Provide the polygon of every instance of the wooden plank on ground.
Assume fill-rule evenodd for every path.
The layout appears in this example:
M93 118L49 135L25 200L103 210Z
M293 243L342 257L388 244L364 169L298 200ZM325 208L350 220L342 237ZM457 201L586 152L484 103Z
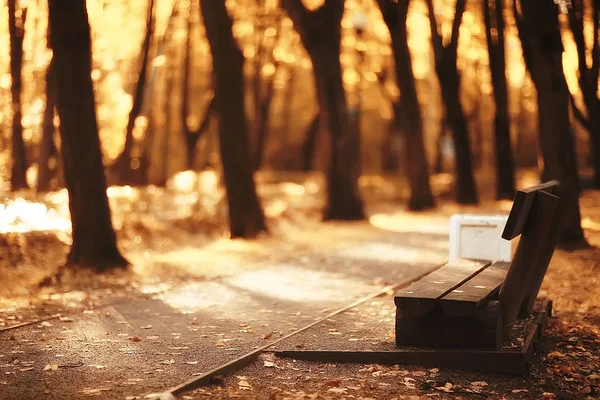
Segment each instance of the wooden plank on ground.
M504 280L509 267L510 263L506 262L497 262L488 267L440 299L441 306L445 313L450 316L466 316L472 314L475 310L483 305L485 301L497 294Z
M488 261L458 259L450 262L411 285L407 288L397 292L394 299L396 306L406 312L415 315L423 315L431 310L437 304L438 300L466 281L474 276L491 263Z
M316 361L331 363L345 363L391 365L416 365L426 367L436 367L472 371L483 373L494 373L512 375L526 375L529 370L529 364L526 353L518 352L463 350L437 350L433 351L425 350L370 351L318 351L303 350L299 351L275 351L274 356L281 358L289 358L297 360Z
M552 180L541 184L519 190L516 194L502 237L507 240L512 240L521 234L523 230L537 191L544 191L555 195L560 184L557 180Z

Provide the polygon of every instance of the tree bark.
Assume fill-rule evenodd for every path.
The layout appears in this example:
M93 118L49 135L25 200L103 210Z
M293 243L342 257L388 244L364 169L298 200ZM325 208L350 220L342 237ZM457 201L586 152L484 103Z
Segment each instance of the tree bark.
M550 0L522 0L521 5L522 15L516 14L519 31L524 51L529 59L528 64L530 74L537 90L538 118L541 148L544 164L542 180L557 179L561 184L559 193L561 201L559 214L563 216L561 237L558 244L564 247L588 247L582 230L579 203L580 186L574 140L569 118L569 93L562 66L562 57L563 49L558 18L558 7Z
M106 184L99 138L93 88L91 77L91 46L90 29L85 0L49 0L50 45L53 51L56 70L57 96L57 109L61 122L60 131L61 135L65 180L69 195L69 206L72 224L72 244L67 260L67 265L89 267L99 272L112 268L122 268L127 266L127 262L118 250L106 190Z
M146 25L146 30L140 56L141 60L140 70L136 84L133 100L132 108L130 112L126 129L126 133L124 149L114 162L113 167L119 184L139 184L141 176L139 172L133 171L138 168L132 168L132 156L131 154L135 144L135 139L133 135L133 131L137 117L141 114L146 83L146 79L151 41L154 29L154 8L155 0L150 0L148 7L148 11Z
M592 1L593 37L592 46L590 50L592 62L589 66L587 62L586 45L584 33L584 0L572 0L570 7L568 8L570 28L577 48L578 64L578 80L584 103L587 110L587 117L580 111L572 98L571 103L575 116L589 133L592 146L592 164L594 171L593 187L600 190L600 94L598 90L598 80L600 72L600 1Z
M505 69L505 57L503 4L502 0L483 0L483 12L486 31L486 36L496 111L494 123L495 137L496 172L496 199L513 199L515 194L515 183L514 162L510 136L510 126L508 108L508 96Z
M429 169L423 141L421 111L418 99L408 43L406 19L408 14L409 0L395 3L385 0L377 0L390 34L395 66L396 78L401 94L399 106L403 116L400 120L405 141L404 146L405 163L407 170L407 175L411 192L408 207L412 210L423 210L433 208L435 204L429 181Z
M37 192L47 191L51 189L50 185L52 178L56 173L56 166L51 169L49 163L53 156L55 159L58 155L54 140L55 129L54 122L57 92L55 70L54 59L51 59L46 74L46 105L43 116L42 131L42 138L40 146L40 151L38 163Z
M459 30L465 9L465 0L457 0L454 20L452 26L451 36L448 43L444 44L439 31L432 0L427 0L428 11L432 38L437 75L440 83L442 99L446 109L446 118L451 130L455 154L456 170L456 199L459 204L478 204L478 196L474 177L471 146L467 123L464 110L460 100L460 74L457 68L457 49L459 37Z
M233 36L231 19L227 12L224 0L204 1L199 0L202 15L213 60L213 69L215 77L215 86L216 106L219 116L219 129L220 139L219 144L223 166L223 171L228 200L231 237L251 238L266 230L265 218L256 191L249 156L248 126L244 106L244 83L243 68L244 58Z
M24 30L27 13L27 8L20 10L22 16L17 20L17 0L8 0L9 35L10 37L10 61L11 83L11 90L13 117L12 126L12 157L11 180L11 190L16 191L22 189L28 188L26 174L28 165L26 159L25 146L23 138L22 113L21 101L22 79L22 70L23 48Z
M331 139L331 159L327 174L327 202L323 216L324 220L361 220L365 218L363 206L358 187L359 169L359 139L356 135L357 131L350 128L345 92L343 86L340 59L341 20L344 8L344 0L328 0L320 7L311 11L306 9L301 0L284 0L282 4L291 19L312 62L320 111L321 126L327 126Z

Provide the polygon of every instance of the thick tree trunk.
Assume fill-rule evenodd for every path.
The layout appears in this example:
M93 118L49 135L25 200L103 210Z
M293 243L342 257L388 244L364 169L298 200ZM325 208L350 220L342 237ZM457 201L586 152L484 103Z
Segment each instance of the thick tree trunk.
M339 62L339 48L332 46L322 46L321 48L309 51L313 64L319 102L321 123L328 128L331 140L331 160L327 172L327 204L323 215L324 220L360 220L365 218L362 202L358 191L359 163L358 144L359 138L356 131L350 129L344 88L342 83L341 66Z
M442 62L436 67L441 86L442 98L444 104L446 108L446 118L451 130L452 137L455 155L456 180L455 194L457 202L461 204L474 204L478 203L478 197L474 177L471 146L465 114L460 99L460 77L454 62ZM448 55L451 58L456 56Z
M28 188L26 176L27 165L24 140L23 139L22 113L21 100L22 78L23 43L24 35L24 29L27 13L27 9L21 10L21 18L17 20L16 15L17 11L16 0L8 0L8 7L10 46L10 56L11 90L13 115L12 126L12 157L11 180L11 190L13 191Z
M150 46L154 28L154 0L149 1L145 35L140 56L141 60L140 70L137 81L133 98L133 102L126 129L126 135L124 148L113 164L113 168L119 184L140 184L141 174L132 167L132 156L131 154L135 144L135 139L133 135L133 131L137 117L141 114L146 83L146 77L149 59Z
M515 192L514 162L510 136L510 126L508 110L508 98L505 68L504 29L503 6L502 0L483 0L486 36L496 111L494 123L495 135L496 173L496 199L513 199Z
M541 149L544 161L543 180L556 179L561 182L560 195L561 201L559 214L563 216L563 227L559 241L562 247L583 247L587 245L581 226L579 203L580 186L574 140L569 118L569 93L562 66L562 57L563 49L560 32L557 7L552 0L522 0L521 8L523 15L518 22L524 50L528 53L530 72L537 90L538 115Z
M231 238L239 237L248 238L255 237L260 231L266 231L264 215L257 196L250 163L249 151L248 126L244 106L244 97L243 56L233 36L231 19L227 13L224 0L200 1L200 6L213 59L213 70L215 74L216 107L219 115L220 149L229 210Z
M406 20L408 12L409 1L400 2L394 7L391 2L387 5L388 9L379 1L380 7L391 36L392 49L394 57L396 78L401 94L399 107L402 113L401 126L404 136L404 154L408 180L411 192L408 207L412 210L422 210L431 208L435 205L429 181L429 170L423 140L421 111L418 99L408 43Z
M318 100L321 126L328 129L331 140L331 158L327 173L327 202L323 216L324 220L360 220L365 218L363 206L358 189L359 167L359 139L357 129L350 129L350 124L345 93L343 86L340 59L341 21L344 9L344 0L329 0L320 7L310 11L305 8L301 0L284 0L282 4L290 17L312 62Z
M466 0L457 0L454 19L452 25L450 42L444 43L440 34L432 0L427 0L428 12L437 75L440 83L442 98L445 107L446 119L451 130L455 155L456 173L456 181L455 194L457 202L463 204L478 204L478 196L474 177L471 146L467 122L464 110L460 100L460 74L457 68L457 50L459 38L460 27L465 9Z
M56 166L51 169L49 163L52 157L57 157L57 151L54 142L54 136L55 130L54 121L57 92L54 61L52 59L49 64L46 74L46 107L43 114L42 131L42 138L40 146L40 151L38 163L37 191L41 192L51 190L50 184L53 176L56 172Z
M91 54L90 31L85 0L49 0L50 43L53 51L56 70L57 94L57 108L61 123L60 129L62 144L65 180L69 195L69 206L72 224L72 245L67 260L67 265L92 267L98 272L117 267L125 267L127 262L120 253L117 247L106 190L106 184L99 139L93 88L91 77Z

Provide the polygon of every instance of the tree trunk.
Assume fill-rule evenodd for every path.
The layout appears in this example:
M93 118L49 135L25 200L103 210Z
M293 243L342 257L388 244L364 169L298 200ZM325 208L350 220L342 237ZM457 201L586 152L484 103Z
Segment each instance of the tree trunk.
M248 126L244 106L244 97L243 56L233 36L231 19L227 13L224 0L200 1L200 6L213 59L213 69L215 76L215 87L216 105L219 116L220 149L229 210L231 237L251 238L257 236L259 232L266 231L265 218L256 191L251 168L249 153Z
M575 117L589 133L592 146L592 164L594 171L593 187L600 190L600 92L598 92L598 82L600 71L600 1L591 1L593 28L593 36L591 48L586 47L584 27L585 5L584 0L572 0L568 9L569 23L577 51L578 61L578 79L579 87L583 95L583 100L588 113L586 118L579 109L571 96L571 103ZM592 64L588 66L588 55L591 55Z
M363 206L358 189L359 167L359 138L356 131L350 128L345 92L343 86L340 59L341 20L344 8L344 0L329 0L316 10L308 11L300 0L286 0L282 3L290 17L312 62L320 111L321 126L327 127L331 138L331 159L327 174L327 202L323 216L324 220L360 220L365 218Z
M128 123L126 129L126 136L124 148L113 164L113 168L116 174L118 184L140 184L140 173L132 167L132 156L131 154L135 144L135 139L133 135L133 130L135 126L135 122L142 110L146 80L147 69L149 62L149 53L154 27L154 0L149 1L145 35L140 56L141 60L140 71L138 77L134 94L132 108L129 115Z
M388 122L387 133L383 140L381 152L382 160L382 171L388 173L394 173L398 171L400 167L399 147L401 147L400 143L402 132L403 119L400 101L390 100L392 111L392 119Z
M320 49L310 52L316 81L320 108L320 114L321 123L326 122L331 138L331 159L327 174L327 203L324 213L324 220L360 220L365 218L362 202L358 190L358 142L359 138L355 135L351 135L354 131L350 130L345 94L342 82L341 67L339 61L339 52L330 46L324 46Z
M569 118L569 93L562 66L562 57L563 49L558 18L558 7L550 0L522 0L522 15L518 22L524 50L528 53L531 77L537 89L538 115L541 149L544 162L542 180L556 179L561 183L560 192L561 203L559 215L563 215L563 227L558 244L564 247L583 247L587 246L581 225L579 202L580 186L573 134Z
M405 140L404 147L405 164L407 169L407 175L411 192L408 207L412 210L423 210L431 208L435 205L429 181L429 169L423 141L421 111L418 99L408 43L406 20L408 12L409 0L395 3L379 0L378 3L384 17L385 22L390 32L392 49L394 57L396 78L401 94L399 107L402 114L400 121Z
M52 178L56 173L56 166L51 169L49 163L52 157L57 158L57 150L54 143L54 136L55 130L54 121L57 91L55 72L54 60L51 58L46 74L46 107L43 115L42 132L42 138L40 146L40 151L38 163L37 192L47 191L51 189L50 185Z
M447 122L451 130L455 154L456 174L456 184L455 193L457 202L461 204L478 204L478 198L473 171L471 146L467 122L464 110L460 101L460 74L457 68L457 51L460 27L465 9L465 0L457 0L454 21L453 19L450 41L445 45L440 34L432 0L427 0L429 18L436 69L441 89L442 99L445 106Z
M320 130L320 113L317 113L312 120L307 130L303 144L302 149L302 170L306 172L311 171L312 169L314 155L317 141L318 133Z
M27 8L21 10L21 18L17 20L16 15L17 9L16 0L8 0L8 7L10 46L10 56L11 90L13 115L12 128L12 157L11 180L11 190L16 191L22 189L28 188L26 176L27 164L23 134L21 101L23 48L24 30L27 13Z
M50 45L53 51L56 70L57 94L57 109L61 122L60 131L61 135L65 180L69 195L69 206L72 224L72 244L66 265L91 267L99 272L116 267L127 267L127 262L118 250L106 190L106 181L102 161L91 73L91 54L90 31L85 0L49 0Z
M436 68L441 85L442 99L446 108L446 117L451 130L455 156L456 179L457 178L455 193L457 202L461 204L477 204L478 200L473 171L471 146L465 114L460 99L460 78L459 73L456 68L456 64L454 60L451 62L441 62ZM456 57L448 55L451 59Z
M514 162L510 136L510 126L508 110L508 98L505 68L504 26L503 7L502 0L483 0L483 12L486 30L486 36L494 96L496 110L494 123L495 135L496 170L496 199L513 199L515 194Z

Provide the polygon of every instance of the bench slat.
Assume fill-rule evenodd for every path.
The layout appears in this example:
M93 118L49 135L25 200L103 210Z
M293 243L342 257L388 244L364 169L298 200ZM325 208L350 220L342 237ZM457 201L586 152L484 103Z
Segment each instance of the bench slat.
M406 288L397 292L394 299L396 306L404 311L414 315L423 315L431 310L436 304L438 300L483 270L486 266L491 265L489 261L457 259L450 262Z
M440 299L440 303L445 313L450 316L466 316L472 313L486 301L498 293L503 282L510 265L508 262L497 262L482 271Z
M537 191L544 191L555 195L560 184L557 180L552 180L541 184L517 191L505 228L502 234L502 238L506 240L512 240L522 233Z

